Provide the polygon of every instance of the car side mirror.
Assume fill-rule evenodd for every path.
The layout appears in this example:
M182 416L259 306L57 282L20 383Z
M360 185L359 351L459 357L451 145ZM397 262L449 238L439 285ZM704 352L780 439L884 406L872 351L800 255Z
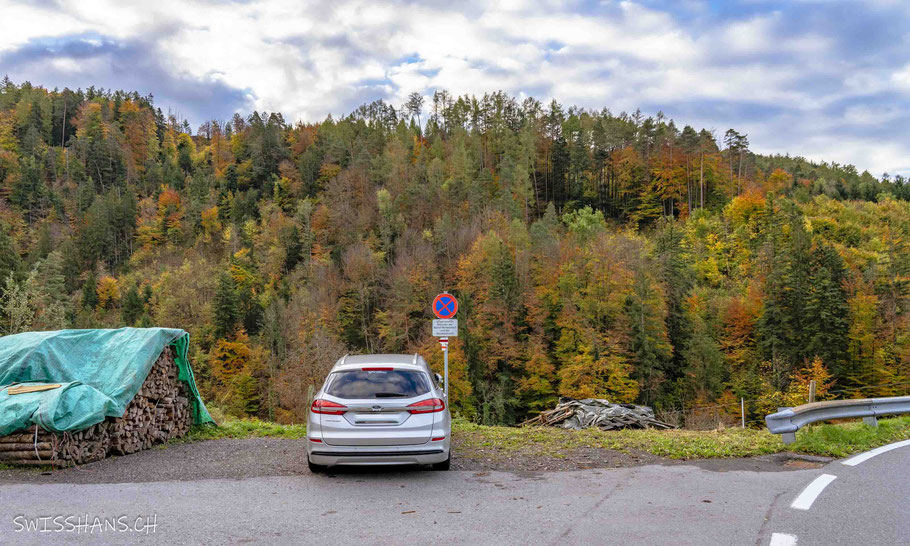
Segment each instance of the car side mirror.
M442 386L443 384L443 377L439 374L434 372L434 376L437 386Z

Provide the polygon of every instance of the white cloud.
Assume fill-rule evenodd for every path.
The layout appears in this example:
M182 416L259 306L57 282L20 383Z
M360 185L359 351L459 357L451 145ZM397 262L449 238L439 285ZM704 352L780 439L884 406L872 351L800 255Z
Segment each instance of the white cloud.
M891 140L888 147L874 137L855 137L851 144L863 153L852 153L830 139L810 139L806 126L838 130L842 122L870 128L902 116L907 107L879 108L873 103L838 106L870 95L910 91L910 64L894 68L844 56L830 27L793 24L791 13L766 11L717 21L700 2L667 4L678 12L629 1L605 2L599 7L515 0L499 3L429 4L370 1L262 0L243 3L218 3L201 0L157 0L153 3L98 0L66 3L60 7L29 6L0 0L0 12L15 25L0 23L0 55L26 46L36 39L82 35L88 40L140 41L148 46L148 55L178 77L217 83L248 93L253 109L283 111L288 119L318 120L330 113L339 114L368 99L383 98L398 106L412 90L429 96L436 89L475 94L498 90L595 108L631 110L639 106L661 109L681 123L701 123L708 127L752 127L752 146L758 151L786 150L840 161L854 156L859 167L894 171L910 140ZM85 67L63 51L51 64L62 77ZM751 108L769 117L741 119Z
M70 57L59 57L51 60L51 65L57 70L64 73L69 72L73 73L81 71L83 68L81 64L77 60Z
M908 111L889 106L860 104L847 107L844 111L843 118L845 122L856 125L869 126L875 126L899 120L899 118L906 115Z
M892 75L891 79L897 86L903 90L910 92L910 63L908 63L899 70Z

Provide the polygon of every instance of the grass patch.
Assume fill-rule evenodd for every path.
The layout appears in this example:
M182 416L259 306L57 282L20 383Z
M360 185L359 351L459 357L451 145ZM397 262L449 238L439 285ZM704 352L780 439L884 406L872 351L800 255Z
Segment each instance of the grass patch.
M191 442L204 440L250 438L274 438L297 439L306 438L306 425L286 425L255 419L238 419L228 418L222 420L218 426L206 425L194 426L184 438L174 441L181 442Z
M458 456L469 458L495 458L512 456L524 453L564 459L569 451L579 448L596 448L630 452L644 452L663 457L682 460L693 459L747 457L787 451L840 458L890 443L910 438L910 416L879 420L879 427L869 427L858 421L836 424L811 425L798 431L796 443L785 446L778 435L773 435L765 429L747 429L735 428L707 431L673 430L633 430L603 431L596 429L574 431L551 427L534 427L522 428L480 425L459 419L454 419L453 432ZM175 442L189 442L228 438L275 438L300 439L306 436L306 425L285 425L254 419L222 418L219 426L194 426L186 437Z
M877 428L864 425L861 421L857 421L835 425L812 425L797 432L797 440L792 446L792 450L804 453L841 458L845 457L884 445L910 438L910 415L888 419L879 419Z
M37 474L59 470L59 467L50 464L37 466L29 465L0 464L0 471L17 470L33 474Z
M652 430L632 430L602 431L598 429L588 429L577 431L567 430L551 427L538 427L520 428L483 426L456 420L453 434L458 444L461 456L470 457L474 455L488 457L491 449L508 457L520 451L529 450L541 455L555 457L564 456L565 451L580 448L598 448L629 452L640 451L675 459L684 459L751 456L777 452L775 444L780 444L780 439L764 431L745 429L729 429L720 431Z
M456 420L453 434L458 444L461 457L511 456L524 451L555 457L565 456L565 451L577 448L598 448L622 451L641 451L668 458L681 460L711 458L747 457L788 451L841 458L910 437L910 416L879 420L879 427L867 427L860 422L815 425L799 430L796 443L785 446L778 435L774 435L764 429L746 429L734 428L710 431L669 430L635 430L603 431L596 429L572 431L549 427L516 428L483 426Z

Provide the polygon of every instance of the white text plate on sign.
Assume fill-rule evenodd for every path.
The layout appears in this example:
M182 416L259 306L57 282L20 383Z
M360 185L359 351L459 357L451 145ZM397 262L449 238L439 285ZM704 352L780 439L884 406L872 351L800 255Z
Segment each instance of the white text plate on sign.
M458 319L434 319L432 322L433 336L438 337L458 337Z

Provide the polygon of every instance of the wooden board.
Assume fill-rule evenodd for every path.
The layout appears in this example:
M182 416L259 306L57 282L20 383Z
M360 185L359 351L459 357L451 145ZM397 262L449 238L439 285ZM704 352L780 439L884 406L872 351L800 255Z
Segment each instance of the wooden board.
M7 390L10 395L14 395L34 392L38 392L50 390L62 387L62 384L42 384L40 385L24 385L11 387Z

